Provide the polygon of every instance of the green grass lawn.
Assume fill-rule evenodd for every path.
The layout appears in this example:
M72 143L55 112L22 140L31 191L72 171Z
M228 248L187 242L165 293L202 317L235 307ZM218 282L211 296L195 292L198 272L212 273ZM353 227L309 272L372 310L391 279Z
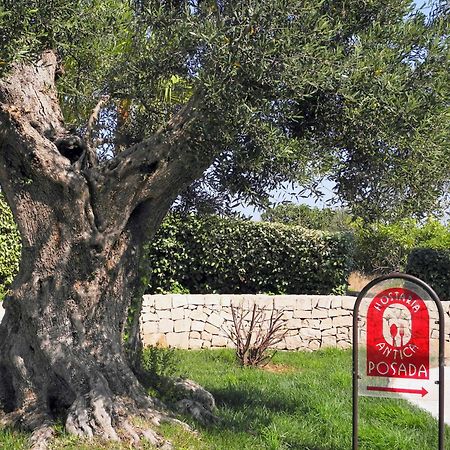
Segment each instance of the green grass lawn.
M174 443L177 450L283 450L287 449L310 450L351 450L352 417L351 396L351 355L349 351L329 350L312 353L293 352L289 353L279 352L273 361L283 370L275 373L264 370L238 367L232 351L224 350L182 351L178 349L175 353L179 375L186 376L198 382L214 394L217 402L220 421L211 427L204 427L189 421L198 432L195 436L177 427L163 426L160 431ZM437 424L433 418L403 401L390 399L360 398L360 450L437 450ZM62 434L55 443L54 449L104 449L133 448L128 446L93 444L86 444ZM0 449L25 449L26 436L4 431L0 433ZM450 435L446 429L446 449L450 449Z

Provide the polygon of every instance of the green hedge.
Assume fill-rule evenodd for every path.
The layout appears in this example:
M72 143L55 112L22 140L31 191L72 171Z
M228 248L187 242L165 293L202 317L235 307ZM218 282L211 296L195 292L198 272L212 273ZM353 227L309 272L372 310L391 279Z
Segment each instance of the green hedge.
M414 249L409 255L406 268L406 272L415 276L428 283L437 293L441 300L450 301L450 250L422 249Z
M324 233L287 225L227 219L223 219L213 216L202 218L191 216L183 218L171 216L163 224L155 240L149 249L148 270L149 275L147 293L169 292L214 293L251 293L326 294L334 292L342 292L345 288L351 265L352 242L348 235Z
M11 211L6 203L2 194L0 192L0 299L2 301L19 267L21 249L20 236L13 218Z

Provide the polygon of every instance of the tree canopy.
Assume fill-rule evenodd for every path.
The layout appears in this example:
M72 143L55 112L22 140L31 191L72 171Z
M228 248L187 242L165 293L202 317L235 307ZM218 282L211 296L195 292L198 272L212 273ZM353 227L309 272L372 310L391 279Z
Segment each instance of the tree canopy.
M362 216L402 216L434 210L448 187L450 166L448 104L449 84L448 6L436 1L429 16L415 10L410 1L273 1L149 0L7 1L0 1L0 66L4 72L14 60L32 58L46 48L56 49L61 64L58 90L66 122L81 131L86 128L91 112L102 97L106 96L92 140L101 157L108 158L158 131L187 101L194 101L201 120L194 120L190 134L196 155L207 155L209 169L186 189L179 208L223 208L242 200L258 205L267 204L268 192L284 181L316 190L321 177L326 174L335 182L339 198Z

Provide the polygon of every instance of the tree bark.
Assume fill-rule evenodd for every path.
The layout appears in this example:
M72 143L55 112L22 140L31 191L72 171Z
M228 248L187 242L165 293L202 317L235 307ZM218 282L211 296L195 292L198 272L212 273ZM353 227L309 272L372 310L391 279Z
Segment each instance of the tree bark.
M20 271L4 304L6 312L0 328L0 405L9 421L35 431L37 449L51 433L49 426L58 415L64 417L67 430L73 434L88 436L99 435L109 439L119 439L118 430L136 440L139 432L129 424L129 415L140 413L156 420L166 417L158 411L157 403L148 397L130 367L123 344L123 334L130 302L139 291L140 260L144 243L153 236L177 194L208 167L212 156L197 154L192 144L191 129L198 116L199 95L195 95L167 126L150 139L125 151L114 159L101 164L88 155L89 148L65 129L54 82L56 58L52 51L44 53L35 64L17 64L0 84L0 181L20 231L23 245ZM155 443L164 442L153 433L139 430Z

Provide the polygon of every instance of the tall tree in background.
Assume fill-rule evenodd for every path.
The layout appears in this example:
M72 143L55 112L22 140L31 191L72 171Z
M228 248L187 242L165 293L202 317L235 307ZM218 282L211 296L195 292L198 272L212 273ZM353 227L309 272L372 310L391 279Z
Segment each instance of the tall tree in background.
M261 214L262 221L277 222L292 225L298 225L310 229L333 232L350 231L352 219L351 215L344 209L321 208L313 207L303 204L283 203L267 209Z
M114 440L121 436L136 437L137 430L128 417L140 413L156 414L157 404L145 394L130 366L122 341L127 314L133 297L139 297L140 263L145 243L151 240L165 214L182 191L182 205L189 207L193 199L226 203L237 197L258 204L282 181L313 187L319 175L331 172L342 198L368 214L421 212L435 208L449 178L450 157L448 152L449 22L445 5L437 3L430 18L414 11L408 1L307 1L285 0L203 1L109 0L89 1L0 0L0 182L21 233L23 246L20 270L4 303L6 314L0 328L0 403L10 422L35 430L36 445L44 445L57 412L63 416L67 431L84 436L100 435Z

